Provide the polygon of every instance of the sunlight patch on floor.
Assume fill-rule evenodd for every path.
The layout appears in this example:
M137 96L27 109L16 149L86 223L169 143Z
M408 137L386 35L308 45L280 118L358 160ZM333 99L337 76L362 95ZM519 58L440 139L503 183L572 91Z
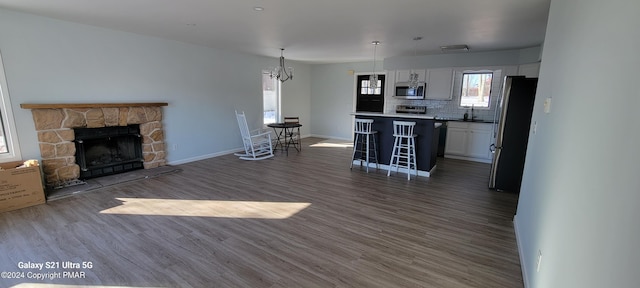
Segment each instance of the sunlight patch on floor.
M324 140L315 144L311 144L310 147L321 148L352 148L353 146L353 142L351 141L332 139L327 139L329 140Z
M123 202L122 205L104 210L99 213L104 214L144 215L167 216L213 217L222 218L246 218L269 219L285 219L290 217L301 211L312 204L311 203L293 202L277 202L243 201L203 200L156 199L140 198L115 198Z

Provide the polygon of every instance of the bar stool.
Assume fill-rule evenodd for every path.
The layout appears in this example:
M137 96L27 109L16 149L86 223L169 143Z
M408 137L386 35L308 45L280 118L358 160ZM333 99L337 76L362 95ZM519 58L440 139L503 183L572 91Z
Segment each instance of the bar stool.
M394 144L388 170L387 176L389 176L393 167L395 167L397 173L400 167L407 169L407 179L410 180L411 170L415 170L416 178L417 176L416 151L415 148L415 139L417 135L413 133L416 122L393 121L394 129Z
M350 169L352 169L354 161L359 160L362 167L362 161L365 161L367 174L369 171L369 165L371 158L370 152L373 151L373 158L376 164L376 170L379 166L378 162L376 138L377 131L372 130L373 119L355 119L353 154Z

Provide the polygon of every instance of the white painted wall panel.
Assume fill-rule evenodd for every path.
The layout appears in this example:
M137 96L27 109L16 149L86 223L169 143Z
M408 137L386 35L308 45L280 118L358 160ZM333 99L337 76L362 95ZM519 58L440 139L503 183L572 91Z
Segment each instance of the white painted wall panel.
M177 150L168 152L168 162L188 162L242 147L234 112L235 108L245 111L251 124L257 128L261 122L262 112L261 70L278 64L277 58L260 57L213 49L185 43L73 23L0 9L0 48L5 64L6 74L24 158L40 158L35 129L30 111L19 108L20 103L162 102L168 102L170 106L163 108L165 115L164 123L167 145L177 145ZM283 112L298 114L303 122L302 134L309 134L310 104L310 65L287 61L296 71L295 79L284 83L283 94ZM279 56L276 49L274 57Z

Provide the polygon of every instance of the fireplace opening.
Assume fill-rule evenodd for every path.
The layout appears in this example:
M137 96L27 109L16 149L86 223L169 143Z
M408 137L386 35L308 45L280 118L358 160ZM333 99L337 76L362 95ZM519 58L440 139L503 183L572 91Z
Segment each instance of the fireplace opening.
M143 163L141 137L139 129L139 125L130 125L128 126L107 127L99 128L78 128L74 129L75 136L76 156L76 162L80 167L80 179L87 179L130 171L144 168Z

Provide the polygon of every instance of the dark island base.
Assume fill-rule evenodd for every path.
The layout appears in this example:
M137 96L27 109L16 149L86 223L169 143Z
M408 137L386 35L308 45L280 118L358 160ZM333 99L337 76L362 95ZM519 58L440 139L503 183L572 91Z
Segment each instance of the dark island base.
M388 166L391 158L394 143L393 130L393 121L404 121L417 122L413 133L418 135L416 138L416 150L418 173L421 176L428 176L436 165L437 153L439 138L439 127L435 128L435 120L431 119L422 119L397 117L367 116L355 115L359 119L374 119L372 129L378 132L377 139L379 164ZM360 161L354 161L354 164L360 165ZM371 167L375 167L375 164L370 164ZM360 155L356 155L358 158Z

